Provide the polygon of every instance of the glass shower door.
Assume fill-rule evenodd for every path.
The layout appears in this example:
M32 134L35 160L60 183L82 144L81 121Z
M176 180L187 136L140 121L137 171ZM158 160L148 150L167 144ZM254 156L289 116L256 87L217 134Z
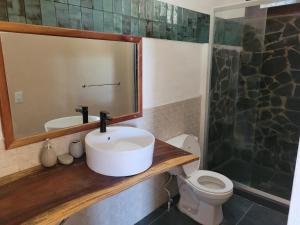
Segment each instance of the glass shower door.
M215 11L214 26L214 39L212 45L212 58L209 103L209 128L207 157L208 167L225 175L237 182L278 197L285 199L290 199L291 189L300 130L300 88L299 83L300 69L299 65L300 59L300 46L298 37L300 33L300 15L291 15L273 16L270 9L257 6L231 8Z

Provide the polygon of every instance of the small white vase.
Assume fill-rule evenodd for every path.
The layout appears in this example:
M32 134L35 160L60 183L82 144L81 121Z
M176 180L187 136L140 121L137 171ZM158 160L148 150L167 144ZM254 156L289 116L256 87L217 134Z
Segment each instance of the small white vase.
M79 140L75 140L71 142L69 146L69 151L71 155L75 158L79 158L83 155L84 151L82 142Z

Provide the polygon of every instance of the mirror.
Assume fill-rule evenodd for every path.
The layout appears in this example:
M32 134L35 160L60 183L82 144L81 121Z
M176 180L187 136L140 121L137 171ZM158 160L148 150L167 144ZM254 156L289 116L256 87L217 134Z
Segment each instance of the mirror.
M45 137L49 134L54 134L68 129L68 133L72 133L70 129L81 126L87 129L91 127L87 124L99 125L99 111L108 111L110 115L117 122L130 118L131 114L134 118L141 115L139 75L140 47L140 39L136 38L132 41L124 41L124 36L101 34L99 38L79 37L75 35L60 35L60 33L53 35L30 32L9 31L2 29L0 24L0 31L3 70L7 92L11 122L10 126L13 134L13 141L40 136ZM88 36L96 33L84 31L75 31L82 34L83 32ZM23 25L22 26L34 28L39 26ZM52 28L58 31L65 30L61 28ZM6 116L1 109L2 113L1 118ZM5 132L5 123L3 127Z

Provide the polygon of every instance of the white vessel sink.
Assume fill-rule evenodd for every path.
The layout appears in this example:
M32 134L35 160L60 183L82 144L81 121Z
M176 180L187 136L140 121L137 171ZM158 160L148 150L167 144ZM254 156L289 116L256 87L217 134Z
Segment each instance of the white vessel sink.
M85 140L87 164L90 169L98 173L109 176L128 176L140 173L148 169L152 165L154 144L155 140L154 136L150 133L141 129L130 127L116 127L108 127L106 133L100 133L99 129L93 131L87 134Z
M44 124L45 130L46 132L54 130L59 129L70 127L82 124L83 122L82 116L72 116L68 117L64 117L56 119L51 120L47 122ZM100 119L99 117L95 116L88 116L88 121L90 122L99 121Z

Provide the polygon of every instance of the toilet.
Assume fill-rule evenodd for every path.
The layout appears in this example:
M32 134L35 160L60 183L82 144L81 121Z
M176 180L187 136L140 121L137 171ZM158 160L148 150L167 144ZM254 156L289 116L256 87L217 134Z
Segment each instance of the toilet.
M179 202L177 206L179 210L199 223L203 225L219 225L223 219L222 204L229 200L233 193L233 184L231 180L223 175L212 171L204 170L199 170L200 160L184 165L181 167L168 171L172 174L177 176L177 179L180 196ZM191 135L183 134L167 141L169 144L182 149L193 154L200 156L200 146L197 137Z

